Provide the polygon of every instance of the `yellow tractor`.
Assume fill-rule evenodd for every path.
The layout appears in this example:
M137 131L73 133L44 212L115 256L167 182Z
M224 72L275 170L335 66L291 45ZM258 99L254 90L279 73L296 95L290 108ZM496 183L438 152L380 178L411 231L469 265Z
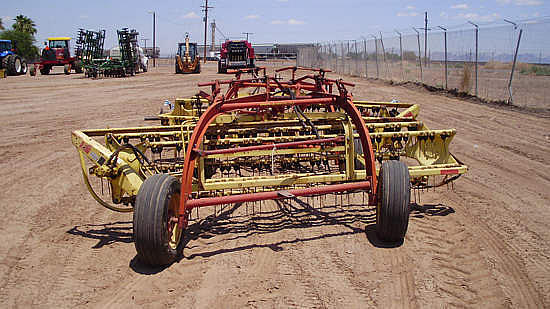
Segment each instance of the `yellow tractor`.
M176 55L175 72L176 74L191 73L201 73L200 61L197 50L197 43L190 43L188 34L186 34L185 43L178 43L178 50Z

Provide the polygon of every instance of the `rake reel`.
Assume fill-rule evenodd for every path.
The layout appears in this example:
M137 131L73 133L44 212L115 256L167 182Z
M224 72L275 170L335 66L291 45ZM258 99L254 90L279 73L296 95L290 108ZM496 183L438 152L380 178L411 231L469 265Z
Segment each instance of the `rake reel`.
M467 171L467 167L456 160L448 151L456 130L429 130L417 117L420 108L416 104L365 101L354 101L349 89L354 84L325 77L328 71L308 69L311 73L296 78L296 72L304 68L281 68L278 72L291 71L292 77L287 81L253 72L252 78L242 79L243 72L237 72L236 79L214 81L198 85L204 89L192 98L176 100L173 110L151 119L161 121L159 126L73 131L72 140L80 154L85 181L93 197L104 206L116 211L134 211L134 238L139 259L154 266L171 263L182 251L182 235L189 223L191 211L202 207L314 196L345 192L364 192L369 195L364 205L376 205L377 232L382 241L402 241L407 230L411 188L445 185ZM89 174L109 182L112 203L106 202L90 187ZM427 181L433 175L442 178L439 183ZM86 170L86 157L93 164Z

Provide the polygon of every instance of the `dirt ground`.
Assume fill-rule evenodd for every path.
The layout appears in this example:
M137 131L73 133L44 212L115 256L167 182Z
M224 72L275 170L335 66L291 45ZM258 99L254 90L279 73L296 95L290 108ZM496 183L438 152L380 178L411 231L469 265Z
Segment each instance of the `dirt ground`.
M375 237L373 209L360 206L361 196L329 196L297 202L263 202L261 214L257 206L243 205L237 209L226 208L214 219L194 221L185 240L184 258L167 268L151 269L136 262L132 234L132 215L114 213L99 206L85 189L80 171L77 153L70 140L70 132L76 129L144 125L142 117L158 113L163 101L195 94L197 82L216 79L215 64L207 64L200 75L174 75L172 66L162 66L131 78L86 79L81 75L63 75L60 67L50 76L19 76L0 80L0 167L4 172L0 185L0 303L9 308L48 307L152 308L177 307L216 308L326 307L330 308L503 307L541 308L550 306L550 167L550 119L468 102L415 90L355 79L354 96L374 100L397 99L420 104L422 120L431 128L456 128L458 132L450 150L471 169L449 190L442 188L425 192L412 213L406 238L401 247L385 248Z

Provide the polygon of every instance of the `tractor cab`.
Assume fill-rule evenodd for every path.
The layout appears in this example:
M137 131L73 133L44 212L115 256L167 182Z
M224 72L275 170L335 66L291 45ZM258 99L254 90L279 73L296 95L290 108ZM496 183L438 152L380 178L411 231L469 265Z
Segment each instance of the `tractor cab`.
M44 59L51 60L65 60L70 58L70 47L69 43L71 39L70 37L52 37L48 38L48 42L45 44L46 46L43 51L42 56Z
M178 48L176 57L175 70L176 74L185 73L200 73L200 58L197 51L197 43L190 43L188 34L186 34L185 43L178 43Z
M185 62L193 62L197 56L197 43L179 43L178 54ZM189 45L189 48L187 48L187 45Z

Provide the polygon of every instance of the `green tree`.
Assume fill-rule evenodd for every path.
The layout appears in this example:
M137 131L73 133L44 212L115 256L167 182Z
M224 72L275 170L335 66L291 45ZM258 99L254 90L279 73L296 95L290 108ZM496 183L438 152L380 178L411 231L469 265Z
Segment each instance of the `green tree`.
M0 18L0 30L4 30L4 27L2 22L2 18Z
M29 18L21 14L22 15L15 16L17 17L13 20L16 22L12 26L14 30L27 33L33 35L37 33L36 24Z
M32 60L36 59L39 55L39 50L34 44L36 41L33 35L29 33L15 30L8 30L0 32L0 39L10 40L12 41L16 41L18 55L28 60Z

